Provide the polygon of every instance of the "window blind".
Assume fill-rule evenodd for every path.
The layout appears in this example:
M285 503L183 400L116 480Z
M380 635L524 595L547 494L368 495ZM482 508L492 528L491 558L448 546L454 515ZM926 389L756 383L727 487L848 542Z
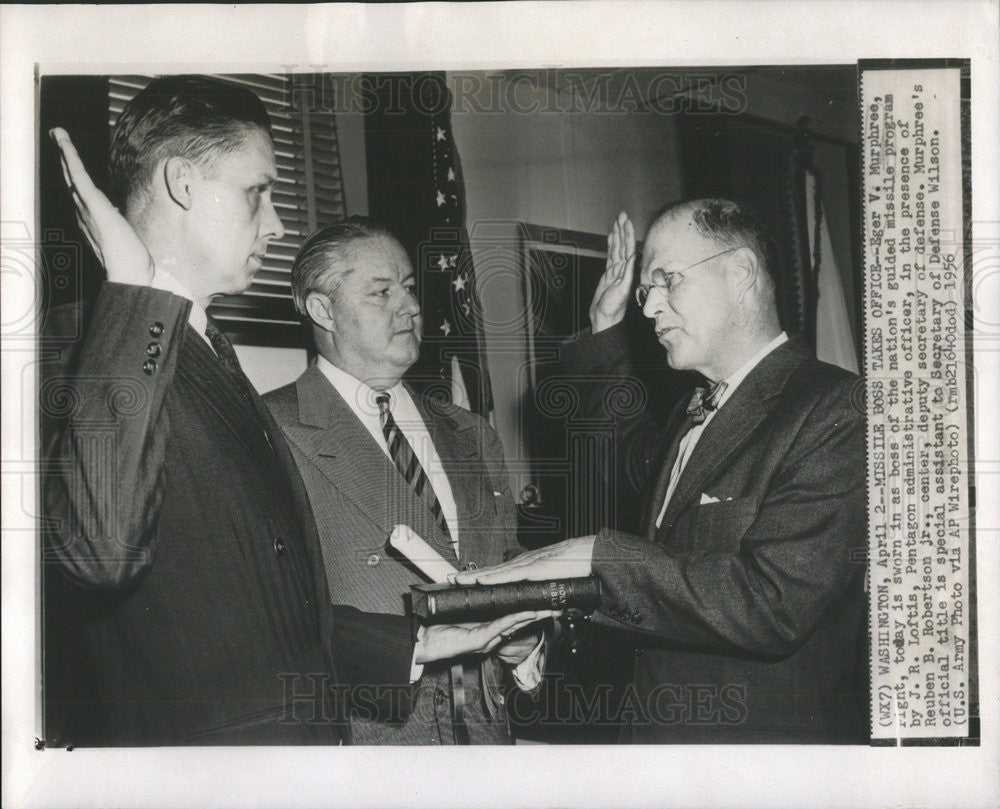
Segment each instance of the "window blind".
M255 75L218 75L214 78L250 89L261 99L271 117L279 180L272 193L274 204L286 230L283 239L269 243L265 259L250 288L242 294L216 298L208 310L235 343L299 348L306 344L290 291L290 273L293 259L304 240L314 229L346 214L335 116L332 110L313 109L294 103L290 78L284 75ZM154 76L135 76L109 77L109 126L113 126L127 102L145 87Z

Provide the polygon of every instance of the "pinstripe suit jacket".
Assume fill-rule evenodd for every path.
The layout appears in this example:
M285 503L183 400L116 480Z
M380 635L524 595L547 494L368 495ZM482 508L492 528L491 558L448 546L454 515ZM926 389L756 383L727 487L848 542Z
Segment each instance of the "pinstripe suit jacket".
M247 398L204 341L188 324L190 301L149 287L107 283L86 318L84 339L62 347L68 363L52 371L40 392L53 467L45 482L45 580L48 593L62 596L46 603L47 674L69 685L54 699L47 688L47 732L77 744L128 745L337 743L340 734L334 724L286 720L286 681L297 678L296 692L309 688L309 675L328 676L321 634L328 620L321 556L305 492L286 444L258 396ZM58 633L68 643L76 643L92 668L94 693L82 693L84 665L56 643ZM59 716L61 707L96 705L76 727ZM69 306L67 315L79 317L81 309ZM57 611L73 628L52 619ZM300 703L298 719L309 718Z
M337 646L346 663L363 669L376 635L380 644L393 644L398 652L395 668L406 680L413 646L404 600L410 586L427 580L386 545L395 524L407 524L457 567L493 565L516 553L516 511L507 480L499 437L485 421L463 409L413 395L447 475L457 505L460 558L456 559L450 544L427 509L335 389L314 365L295 382L264 397L284 432L307 489L317 523L332 603L341 606L341 625L352 619L358 621L357 646L352 649L348 640ZM402 724L368 720L363 706L356 704L352 727L354 744L452 744L447 664L427 665L417 686L410 717ZM504 721L485 720L477 689L470 689L468 725L473 743L501 743L509 741ZM466 666L474 682L478 682L478 667Z

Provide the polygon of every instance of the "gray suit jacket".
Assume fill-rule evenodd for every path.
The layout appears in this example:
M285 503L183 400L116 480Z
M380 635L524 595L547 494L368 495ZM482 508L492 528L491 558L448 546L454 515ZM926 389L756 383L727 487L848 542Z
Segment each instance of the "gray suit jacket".
M447 474L457 506L460 558L456 560L451 545L425 506L323 374L313 365L295 382L264 397L287 438L311 499L322 548L331 602L340 606L341 627L353 620L358 628L352 639L341 636L338 648L342 664L362 667L372 656L372 644L380 644L379 655L384 658L386 645L396 648L395 668L400 684L407 682L413 645L404 600L410 586L427 580L386 543L395 524L407 524L457 567L494 565L516 554L516 510L507 480L499 437L483 419L451 404L430 401L413 394ZM453 744L448 665L427 665L413 695L412 712L403 722L372 718L370 693L354 700L353 741L357 744ZM466 665L467 722L473 743L508 743L505 719L487 720L482 707L478 665Z
M751 372L706 427L683 472L659 528L654 524L667 488L686 402L682 400L665 429L644 416L620 423L616 451L620 482L643 493L641 537L606 529L599 534L594 551L594 570L603 582L604 602L595 620L634 633L636 652L632 696L636 715L628 736L634 742L862 742L866 740L866 637L864 583L866 539L864 417L852 400L858 377L812 358L806 345L794 339L775 349ZM596 370L609 376L627 369L627 348L620 328L584 336L568 347L566 356L577 371ZM595 414L608 398L596 385L587 398Z

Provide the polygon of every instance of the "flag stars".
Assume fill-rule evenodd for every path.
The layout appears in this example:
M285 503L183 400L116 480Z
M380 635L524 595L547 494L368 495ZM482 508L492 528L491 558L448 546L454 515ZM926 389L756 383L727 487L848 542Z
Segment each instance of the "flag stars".
M452 330L452 326L446 318L441 325L440 330L446 337L449 336Z
M449 266L449 260L443 253L439 259L436 263L439 267L441 271L447 270Z
M447 174L448 181L455 182L456 180L456 176L453 168L449 167Z
M443 206L446 202L446 198L443 192L442 193L439 189L436 193L436 203L438 207Z
M465 289L467 281L467 276L461 275L452 281L453 286L456 292Z
M467 317L471 316L471 308L470 303L466 302L461 304L461 308L463 312Z
M446 131L440 127L436 127L436 141L444 141L446 137Z

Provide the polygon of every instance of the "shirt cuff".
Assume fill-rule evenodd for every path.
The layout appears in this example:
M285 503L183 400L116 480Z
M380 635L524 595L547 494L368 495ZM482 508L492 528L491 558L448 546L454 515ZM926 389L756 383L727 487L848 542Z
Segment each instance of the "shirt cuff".
M418 628L417 635L417 640L414 646L411 662L409 682L412 684L419 680L422 675L424 665L416 662L417 652L419 648L426 628L422 625Z
M524 660L513 668L511 672L515 683L521 691L530 693L538 688L541 684L545 661L545 656L547 633L543 632L536 646Z

